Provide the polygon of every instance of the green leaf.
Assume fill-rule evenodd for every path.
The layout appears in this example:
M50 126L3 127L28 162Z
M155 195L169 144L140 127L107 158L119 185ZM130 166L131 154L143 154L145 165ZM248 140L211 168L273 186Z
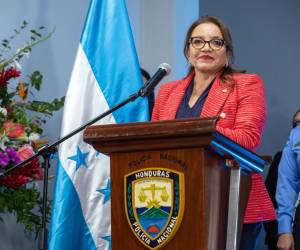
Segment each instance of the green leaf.
M37 233L40 227L42 218L42 199L39 192L36 188L32 187L27 187L23 186L19 188L15 189L8 188L0 185L0 213L12 213L16 215L16 219L17 223L22 223L25 227L25 234L28 238L32 238L33 233ZM47 209L47 221L49 221L50 209L50 204L48 200ZM0 217L0 222L4 219Z
M53 110L51 111L57 111L64 106L65 97L62 97L58 99L57 98L52 101Z
M4 39L3 41L2 39L2 46L6 48L12 48L8 45L10 44L8 40Z
M35 30L30 30L30 32L36 36L41 37L43 36Z
M65 97L63 97L59 99L55 99L51 102L36 101L28 102L26 105L26 109L41 113L51 116L53 115L53 111L58 111L64 105L64 101Z
M30 76L30 80L31 86L32 86L37 90L39 91L42 83L43 77L43 76L40 71L34 71Z

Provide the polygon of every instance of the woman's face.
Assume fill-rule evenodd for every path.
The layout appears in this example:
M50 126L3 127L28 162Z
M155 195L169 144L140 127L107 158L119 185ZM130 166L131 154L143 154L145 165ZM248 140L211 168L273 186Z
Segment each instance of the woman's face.
M207 42L202 49L197 49L193 47L191 43L190 43L186 53L190 64L194 67L196 72L214 74L220 71L228 62L226 50L226 45L224 44L219 50L215 50L210 47ZM223 39L222 34L218 26L212 23L202 23L197 26L193 31L190 38L198 37L205 41L210 41L214 39Z

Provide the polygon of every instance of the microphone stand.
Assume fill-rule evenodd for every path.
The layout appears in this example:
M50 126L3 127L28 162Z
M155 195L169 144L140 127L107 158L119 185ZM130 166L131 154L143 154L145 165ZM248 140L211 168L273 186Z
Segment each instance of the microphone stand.
M48 231L46 226L47 220L47 199L48 193L47 195L48 189L48 170L50 166L50 156L56 152L57 152L56 146L60 144L76 134L80 132L86 128L86 127L91 125L98 121L117 110L125 105L130 102L134 102L138 97L144 97L149 95L154 91L154 87L147 85L142 87L141 87L139 91L131 95L125 100L103 113L84 124L56 141L50 145L46 144L38 150L36 154L27 159L13 167L0 174L0 179L8 175L12 172L17 170L23 167L37 157L42 156L44 160L42 166L44 168L43 189L42 215L42 222L41 227L39 231L39 250L47 250L47 240Z

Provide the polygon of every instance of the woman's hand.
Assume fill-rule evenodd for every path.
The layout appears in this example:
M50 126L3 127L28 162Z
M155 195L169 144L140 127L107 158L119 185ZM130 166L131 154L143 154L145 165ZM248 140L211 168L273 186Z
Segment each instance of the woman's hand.
M280 235L277 243L277 248L280 250L292 250L296 249L294 247L294 239L292 234L288 233L284 233Z

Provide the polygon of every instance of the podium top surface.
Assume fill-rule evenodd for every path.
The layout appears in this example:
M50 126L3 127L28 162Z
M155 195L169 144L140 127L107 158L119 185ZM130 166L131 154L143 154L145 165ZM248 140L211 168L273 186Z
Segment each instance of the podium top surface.
M217 117L211 118L198 118L171 120L150 122L144 122L117 124L91 126L86 128L84 132L84 141L96 147L101 153L108 154L119 152L141 151L154 150L161 150L179 148L205 147L211 149L223 157L236 160L242 168L250 172L254 171L259 173L263 172L266 161L256 154L250 151L221 134L215 130L215 126Z
M162 138L166 138L175 136L188 136L197 134L198 135L209 135L211 136L215 129L216 118L191 118L193 119L188 119L166 120L150 122L142 122L128 123L118 124L98 125L87 127L84 133L84 140L88 142L92 141L96 139L98 141L131 140L132 138L137 139L143 139L157 137Z

